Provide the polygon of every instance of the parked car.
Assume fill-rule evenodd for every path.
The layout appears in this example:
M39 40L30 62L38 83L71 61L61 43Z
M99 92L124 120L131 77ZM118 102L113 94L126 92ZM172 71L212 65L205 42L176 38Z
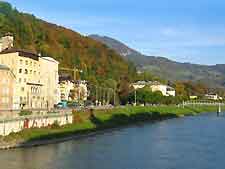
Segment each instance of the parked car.
M67 108L67 102L65 101L63 101L59 103L56 105L56 108L61 108L59 109Z

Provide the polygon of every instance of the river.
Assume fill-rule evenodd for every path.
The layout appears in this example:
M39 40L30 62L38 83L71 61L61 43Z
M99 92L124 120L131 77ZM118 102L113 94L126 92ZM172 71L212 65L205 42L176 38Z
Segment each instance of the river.
M1 151L0 158L0 168L3 169L225 169L225 116L216 117L216 114L205 114L199 116L168 120L151 124L145 124L137 125L109 132L91 137L74 140L62 143L37 147L5 151Z

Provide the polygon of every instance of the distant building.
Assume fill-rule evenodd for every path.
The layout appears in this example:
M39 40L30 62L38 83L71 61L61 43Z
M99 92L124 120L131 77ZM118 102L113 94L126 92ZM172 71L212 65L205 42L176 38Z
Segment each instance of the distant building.
M75 87L74 89L75 93L74 97L75 95L74 99L79 102L80 101L86 101L88 97L88 91L87 82L85 81L79 80L81 81L76 81L75 83Z
M10 48L14 45L9 44L8 48L0 52L0 64L7 65L15 76L15 80L16 80L14 89L13 102L13 109L22 109L20 108L29 109L49 109L54 107L54 104L57 104L60 99L60 96L58 87L58 62L52 58L46 57L42 57L34 53L19 49ZM1 41L5 42L3 37Z
M66 81L61 81L60 84L61 100L68 101L78 101L76 102L82 101L86 101L88 96L88 92L87 83L86 81L75 81L64 80Z
M131 85L135 90L144 88L144 87L148 85L149 83L145 81L139 81L135 83L132 83Z
M167 85L161 84L160 82L156 81L147 81L149 82L143 81L139 81L137 82L132 84L132 86L133 86L135 90L140 89L145 87L149 87L153 92L160 91L163 95L164 96L176 96L176 92L175 89Z
M71 98L70 97L71 90L75 89L74 88L74 83L68 80L64 80L66 81L61 81L60 84L60 91L61 95L60 97L61 101L69 101L73 99Z
M0 39L0 52L7 49L13 48L13 42L14 40L13 35L12 37L10 33L7 33L9 34L5 34L7 35L3 37Z
M163 96L174 96L175 98L176 94L175 89L167 85L165 85L158 83L152 83L150 86L151 90L154 92L159 91L161 92Z
M14 74L10 71L10 68L5 65L0 65L0 98L0 110L12 110L13 108L13 98L14 88L15 78Z
M198 96L192 95L193 96L189 96L189 98L192 100L194 100L198 99Z
M219 95L214 93L209 93L211 94L206 94L205 97L205 99L212 100L222 100L222 99Z

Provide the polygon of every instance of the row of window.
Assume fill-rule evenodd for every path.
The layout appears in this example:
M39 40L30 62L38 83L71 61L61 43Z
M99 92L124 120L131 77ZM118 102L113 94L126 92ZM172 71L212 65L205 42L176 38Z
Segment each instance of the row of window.
M36 94L40 94L41 93L41 89L37 87L31 87L31 93Z
M1 97L0 102L3 104L8 104L10 100L9 97Z
M29 74L27 73L32 74L32 72L35 76L37 74L37 71L32 71L31 69L29 73L27 68L26 70L25 68L24 73L25 74ZM23 73L23 69L19 69L19 73ZM39 76L40 74L40 72L38 72Z
M38 97L34 96L33 95L32 99L42 100L41 99L44 101L45 100L44 97L36 96ZM27 102L27 97L22 97L21 95L20 100L20 102Z
M37 87L31 87L31 93L34 94L40 94L41 93L41 89ZM23 87L21 87L21 91L24 92L25 90L25 88Z
M23 82L26 83L30 81L30 79L26 79L25 77L22 81L22 78L19 78L18 82L21 83ZM38 80L38 83L40 83L40 80Z
M27 60L23 61L25 60L20 59L20 65L23 65L25 62L25 65L28 65L33 66L31 65L35 66L38 64L35 62L30 61L30 62ZM40 63L39 66L40 68Z
M2 95L9 95L9 88L3 88L1 89L2 91Z

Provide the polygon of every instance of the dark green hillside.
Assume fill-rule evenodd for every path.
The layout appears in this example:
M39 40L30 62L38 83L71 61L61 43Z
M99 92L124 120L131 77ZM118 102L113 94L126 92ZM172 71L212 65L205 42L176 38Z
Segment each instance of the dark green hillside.
M81 35L73 31L57 25L49 23L39 19L32 15L19 12L15 9L8 3L0 1L0 37L9 32L14 34L15 40L15 47L24 49L29 50L33 52L40 53L45 56L51 56L60 61L60 67L74 68L75 67L83 70L82 76L93 81L99 81L107 79L111 79L118 80L122 76L129 76L131 77L135 70L134 66L133 66L126 61L118 54L111 49L110 49L105 45L90 38Z

